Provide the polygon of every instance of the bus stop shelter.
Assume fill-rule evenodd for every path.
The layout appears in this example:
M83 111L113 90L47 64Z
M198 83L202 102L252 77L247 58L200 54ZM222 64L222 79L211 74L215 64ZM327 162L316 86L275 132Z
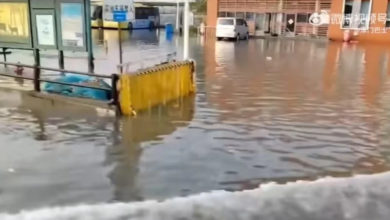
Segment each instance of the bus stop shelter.
M90 20L90 0L0 0L0 48L3 48L4 57L6 60L6 49L20 49L33 50L34 54L35 62L39 64L39 49L51 49L59 51L59 59L60 67L63 68L63 51L69 50L72 51L83 51L88 53L89 63L89 70L93 72L93 59Z

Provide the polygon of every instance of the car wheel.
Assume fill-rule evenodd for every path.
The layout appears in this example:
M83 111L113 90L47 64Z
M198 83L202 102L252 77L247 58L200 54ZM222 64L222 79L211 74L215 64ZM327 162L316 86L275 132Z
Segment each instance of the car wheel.
M149 27L149 29L154 29L155 25L154 26L154 22L150 22Z
M236 37L236 39L234 40L239 41L240 39L240 34L237 34Z

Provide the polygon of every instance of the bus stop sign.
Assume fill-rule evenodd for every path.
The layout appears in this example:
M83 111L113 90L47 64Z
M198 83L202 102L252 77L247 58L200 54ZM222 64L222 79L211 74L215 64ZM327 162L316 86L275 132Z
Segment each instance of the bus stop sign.
M123 22L127 21L127 12L125 11L114 11L113 14L113 20L116 22Z

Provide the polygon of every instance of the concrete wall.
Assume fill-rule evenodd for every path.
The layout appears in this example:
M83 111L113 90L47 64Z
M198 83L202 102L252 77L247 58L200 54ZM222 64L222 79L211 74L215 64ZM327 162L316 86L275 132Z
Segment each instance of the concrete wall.
M367 33L363 33L362 31L355 31L356 36L353 37L353 39L358 41L365 42L390 42L390 32L388 29L385 33L373 33L374 28L378 28L382 31L384 27L385 29L385 25L383 22L379 22L377 18L374 22L370 22L369 29ZM372 5L371 14L376 14L376 15L385 13L386 15L387 11L388 0L372 0ZM329 27L329 35L328 35L330 39L335 40L342 41L345 30L341 29L341 24L330 24ZM343 14L343 0L333 0L331 8L331 15L339 14Z

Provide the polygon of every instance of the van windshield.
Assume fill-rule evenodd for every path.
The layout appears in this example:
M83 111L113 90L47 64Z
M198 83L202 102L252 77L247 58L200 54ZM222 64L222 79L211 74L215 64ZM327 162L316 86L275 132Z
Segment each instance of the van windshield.
M234 25L234 20L232 19L220 19L218 23L220 25Z

